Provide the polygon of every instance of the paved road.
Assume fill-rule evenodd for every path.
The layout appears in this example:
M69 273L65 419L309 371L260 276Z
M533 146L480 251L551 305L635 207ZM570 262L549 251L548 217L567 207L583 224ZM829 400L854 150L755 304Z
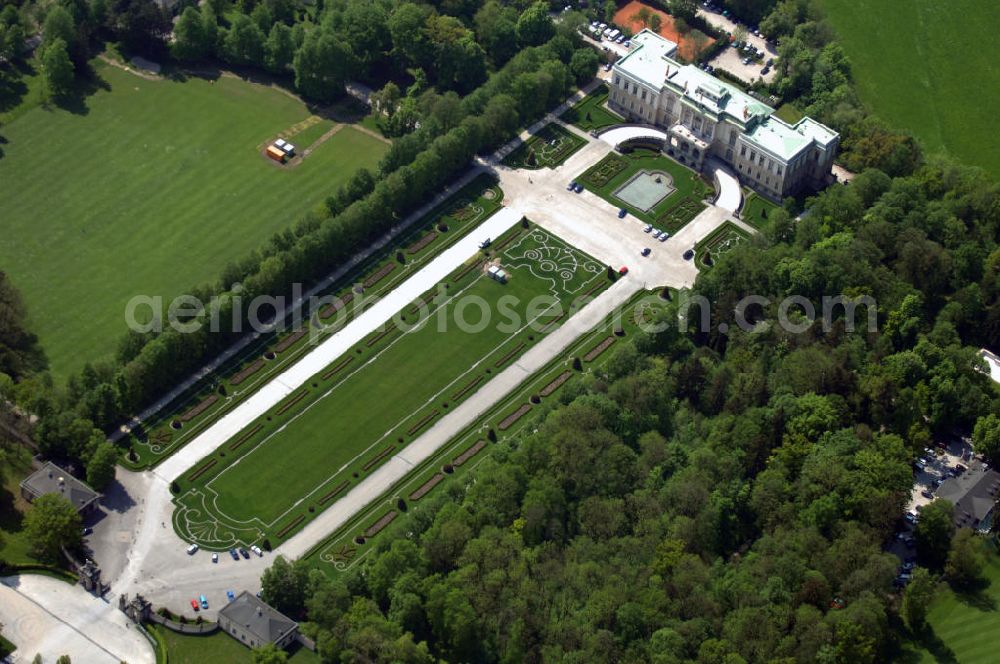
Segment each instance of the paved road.
M27 574L0 578L0 620L6 637L18 646L13 662L31 662L36 654L42 654L44 663L54 662L60 655L69 654L74 662L90 664L117 664L123 660L133 664L152 664L155 660L155 654L149 642L119 610L110 608L106 602L86 592L82 587L42 575Z

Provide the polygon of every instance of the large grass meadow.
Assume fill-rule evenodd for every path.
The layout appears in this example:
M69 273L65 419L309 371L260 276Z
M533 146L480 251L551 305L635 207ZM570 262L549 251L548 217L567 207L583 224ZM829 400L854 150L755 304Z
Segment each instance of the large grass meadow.
M23 294L29 309L32 330L38 334L56 378L112 353L125 328L124 312L127 301L136 294L161 295L165 301L199 284L215 280L227 262L245 256L275 232L289 227L309 208L319 203L360 167L374 168L388 145L348 126L336 133L296 167L282 168L260 156L260 148L267 140L308 119L312 113L303 103L279 90L230 78L150 81L95 60L95 72L102 85L71 110L40 106L8 115L0 161L1 241L0 264Z
M995 112L1000 105L1000 41L995 34L1000 21L1000 3L977 0L908 0L904 2L887 2L883 0L820 0L851 62L854 78L863 101L877 114L895 126L909 130L932 152L945 152L965 163L980 166L996 176L1000 175L1000 132L996 131Z
M307 388L300 389L178 480L180 492L173 522L183 538L211 548L225 548L237 541L247 544L265 537L275 546L346 492L348 487L383 464L481 386L572 315L573 302L585 295L592 296L609 284L605 267L542 230L516 228L494 242L496 254L512 278L504 285L485 276L482 257L474 258L441 285L429 292L419 323L415 306L406 306L401 315L408 332L389 324L384 331L374 333L318 374ZM482 326L481 302L492 312L489 323ZM459 317L471 325L464 327L456 322ZM544 294L549 301L534 300Z

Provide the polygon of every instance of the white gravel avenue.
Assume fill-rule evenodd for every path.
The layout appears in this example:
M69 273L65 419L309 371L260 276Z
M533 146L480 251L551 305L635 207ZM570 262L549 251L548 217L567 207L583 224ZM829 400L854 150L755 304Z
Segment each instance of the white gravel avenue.
M502 208L412 276L351 321L305 356L172 455L153 471L168 482L174 479L263 414L387 321L396 313L440 282L477 252L479 243L487 238L496 238L520 221L521 214L509 208Z

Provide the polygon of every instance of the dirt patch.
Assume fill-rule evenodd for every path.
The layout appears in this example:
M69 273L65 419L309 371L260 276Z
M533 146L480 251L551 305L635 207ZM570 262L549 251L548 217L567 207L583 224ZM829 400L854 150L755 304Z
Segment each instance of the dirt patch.
M405 250L407 254L416 254L432 242L438 237L438 233L435 231L431 231Z
M369 288L383 279L396 269L396 262L389 262L369 277L362 283L365 288Z
M198 404L180 416L180 420L183 422L188 422L202 413L218 401L220 397L216 394L212 394L204 399Z
M399 514L396 510L390 510L365 530L363 535L367 538L370 538L377 534L392 522Z
M541 397L546 397L552 394L568 380L573 375L570 370L565 371L541 389L539 393Z
M518 420L530 411L533 405L527 403L520 406L519 408L508 415L498 424L498 428L503 431L509 428Z
M349 292L335 302L328 305L319 312L320 317L324 319L333 315L348 305L353 300L354 296L354 292Z
M613 335L607 337L585 354L583 359L588 362L592 361L602 354L611 345L617 340Z
M646 27L638 16L640 10L644 7L652 14L660 15L661 25L658 34L678 44L678 54L690 61L696 60L699 54L714 43L714 40L698 30L688 29L685 33L681 33L675 24L674 17L663 11L648 5L638 0L633 0L618 9L613 18L613 23L618 26L628 27L633 33L637 33Z
M436 486L440 482L445 479L445 475L441 473L437 473L417 489L410 494L409 498L412 502L420 499Z
M468 448L452 461L454 466L461 466L484 448L488 443L484 440L479 440Z
M283 339L274 347L273 351L279 353L287 349L301 339L308 332L308 328L303 327L299 330L287 336Z
M249 365L230 378L230 384L233 386L237 386L263 367L264 363L264 359L257 359Z

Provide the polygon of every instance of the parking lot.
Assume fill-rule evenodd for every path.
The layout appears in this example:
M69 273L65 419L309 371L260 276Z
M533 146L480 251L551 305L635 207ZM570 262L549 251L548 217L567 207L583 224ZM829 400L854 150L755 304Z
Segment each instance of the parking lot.
M744 65L743 61L749 54L746 50L729 47L725 49L709 62L711 66L723 69L750 83L759 78L770 84L776 74L776 70L772 65L767 74L761 74L764 64L770 59L777 58L776 44L768 42L764 37L752 33L752 26L742 26L747 29L746 42L764 54L757 60ZM714 27L724 32L734 33L740 25L722 14L714 4L711 9L702 4L699 9L698 14Z

